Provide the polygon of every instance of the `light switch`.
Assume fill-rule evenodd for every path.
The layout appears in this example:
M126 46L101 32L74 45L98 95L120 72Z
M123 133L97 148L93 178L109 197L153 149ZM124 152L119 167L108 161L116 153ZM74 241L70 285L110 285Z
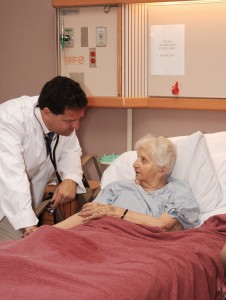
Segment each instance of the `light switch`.
M107 41L106 31L106 27L96 27L96 46L99 47L106 47Z

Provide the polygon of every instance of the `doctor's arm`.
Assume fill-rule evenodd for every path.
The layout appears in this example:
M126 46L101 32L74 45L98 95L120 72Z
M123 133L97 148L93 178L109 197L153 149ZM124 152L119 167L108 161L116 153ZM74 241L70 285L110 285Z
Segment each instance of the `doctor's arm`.
M30 232L30 227L35 228L38 222L38 221L32 208L31 200L30 185L26 171L23 155L24 151L23 146L23 140L25 135L25 131L22 125L14 119L10 122L5 123L3 117L0 121L0 136L1 140L0 145L0 155L1 169L0 174L1 196L1 206L4 214L12 225L15 230L22 229L26 232Z
M60 204L67 203L75 198L77 192L82 193L86 192L82 182L82 177L83 173L81 163L81 156L82 154L80 145L78 140L74 132L71 136L67 137L63 146L62 152L57 163L58 171L62 181L57 187L54 193L53 197L51 201L54 208Z

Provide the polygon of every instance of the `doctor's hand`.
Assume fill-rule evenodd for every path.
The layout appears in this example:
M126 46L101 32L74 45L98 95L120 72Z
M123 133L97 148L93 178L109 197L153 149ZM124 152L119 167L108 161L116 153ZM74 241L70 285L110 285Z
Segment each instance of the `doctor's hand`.
M53 209L54 209L60 204L64 204L71 201L75 198L77 190L77 183L72 180L68 179L65 179L57 186L55 190L52 198L50 201Z

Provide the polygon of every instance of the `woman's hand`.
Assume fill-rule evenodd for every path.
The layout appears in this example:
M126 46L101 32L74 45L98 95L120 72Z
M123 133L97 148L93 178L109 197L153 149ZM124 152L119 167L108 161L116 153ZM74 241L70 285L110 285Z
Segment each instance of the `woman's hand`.
M23 238L29 235L37 229L37 226L35 225L33 226L27 227L23 229L23 231L22 238Z
M98 203L94 202L96 203L88 203L84 205L82 209L78 214L81 218L82 216L85 223L90 221L91 220L100 218L106 216L111 216L116 217L120 216L120 214L121 208L111 205L106 205Z

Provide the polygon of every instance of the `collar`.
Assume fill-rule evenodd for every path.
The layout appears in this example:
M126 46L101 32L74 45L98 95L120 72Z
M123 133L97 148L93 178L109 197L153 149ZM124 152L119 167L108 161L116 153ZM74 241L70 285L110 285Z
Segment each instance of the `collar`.
M48 128L46 126L42 118L41 112L40 108L36 106L34 109L34 113L40 124L42 128L45 135L46 135L50 132Z

